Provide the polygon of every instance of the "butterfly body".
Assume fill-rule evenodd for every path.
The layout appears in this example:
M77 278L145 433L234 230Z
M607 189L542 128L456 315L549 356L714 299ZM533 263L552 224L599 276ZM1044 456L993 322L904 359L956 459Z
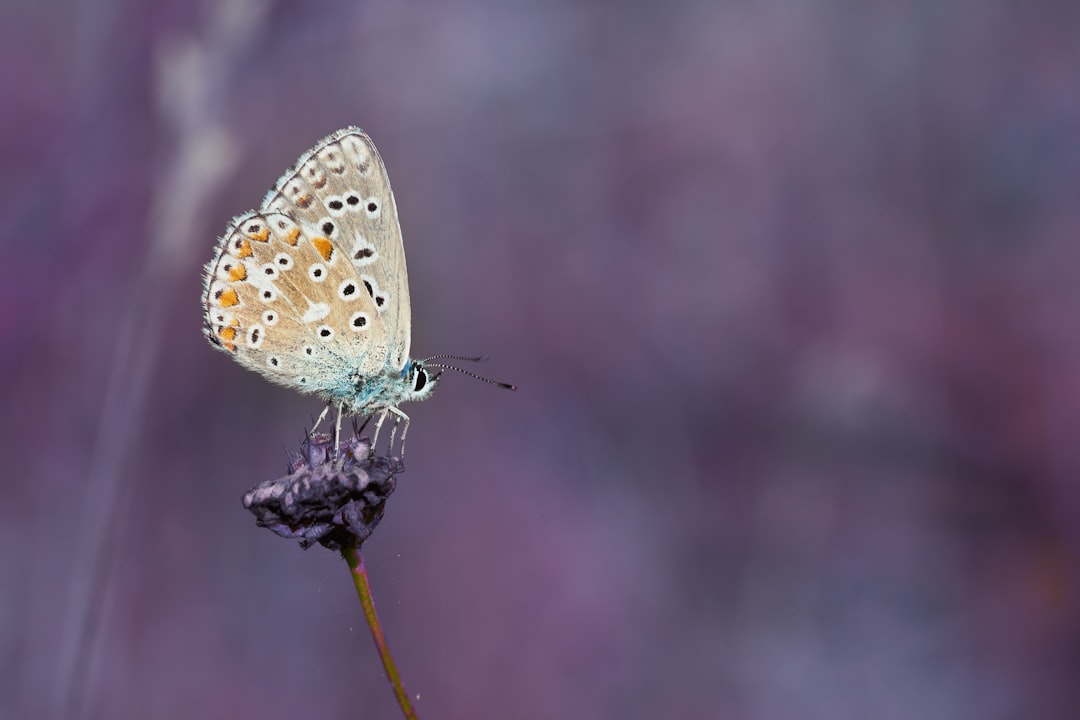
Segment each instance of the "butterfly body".
M404 368L400 371L367 376L354 369L350 379L352 381L319 394L329 402L343 405L346 414L367 415L385 408L397 407L400 403L426 399L433 390L436 380L424 367L422 360L409 360Z
M345 128L322 140L279 179L259 208L235 218L219 241L214 258L206 265L203 302L204 333L212 345L232 356L238 363L283 386L321 397L344 413L365 415L381 412L380 424L388 412L408 421L397 405L429 397L438 378L409 356L411 337L410 301L406 266L396 206L384 165L369 137L357 128Z

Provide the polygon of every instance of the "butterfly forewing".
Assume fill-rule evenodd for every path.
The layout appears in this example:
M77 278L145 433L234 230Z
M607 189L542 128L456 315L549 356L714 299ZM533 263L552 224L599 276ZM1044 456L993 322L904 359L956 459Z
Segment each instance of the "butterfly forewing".
M410 346L410 303L405 261L397 210L385 166L369 137L358 128L347 128L329 136L300 158L294 168L282 176L263 202L263 212L282 212L297 223L306 235L328 239L331 249L329 268L334 274L335 292L346 279L354 278L371 308L367 332L348 337L360 364L357 369L364 375L402 370L408 359ZM343 310L334 316L333 327L346 329L354 315ZM355 303L349 302L339 307L352 307ZM329 276L325 286L332 286Z

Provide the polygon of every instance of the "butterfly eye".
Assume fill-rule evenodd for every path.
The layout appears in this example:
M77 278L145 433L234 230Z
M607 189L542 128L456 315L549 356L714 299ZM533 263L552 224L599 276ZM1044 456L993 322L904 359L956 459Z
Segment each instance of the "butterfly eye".
M420 392L425 386L427 382L427 373L423 368L417 370L414 387L414 392Z

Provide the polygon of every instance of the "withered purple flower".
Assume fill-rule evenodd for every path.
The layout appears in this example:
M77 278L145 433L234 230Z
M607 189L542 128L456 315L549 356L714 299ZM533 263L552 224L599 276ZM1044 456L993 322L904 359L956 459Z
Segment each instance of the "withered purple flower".
M287 538L299 538L301 546L306 549L316 542L338 552L354 542L357 547L364 542L381 520L386 500L396 487L395 474L404 470L400 460L383 456L369 457L370 441L358 437L339 442L336 455L331 435L318 434L305 440L298 453L289 453L288 473L283 477L259 483L243 497L244 506L256 516L257 524Z

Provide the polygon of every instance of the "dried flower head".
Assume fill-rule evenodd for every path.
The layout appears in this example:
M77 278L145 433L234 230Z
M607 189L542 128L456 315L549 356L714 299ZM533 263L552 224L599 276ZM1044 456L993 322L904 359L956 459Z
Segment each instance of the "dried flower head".
M298 538L305 549L317 542L336 552L353 542L358 546L364 542L381 520L386 500L396 487L395 474L403 469L400 460L383 457L369 457L369 440L357 438L339 443L336 455L331 435L318 434L304 441L298 453L289 453L289 471L285 476L258 484L243 497L244 506L256 516L257 524L287 538Z

